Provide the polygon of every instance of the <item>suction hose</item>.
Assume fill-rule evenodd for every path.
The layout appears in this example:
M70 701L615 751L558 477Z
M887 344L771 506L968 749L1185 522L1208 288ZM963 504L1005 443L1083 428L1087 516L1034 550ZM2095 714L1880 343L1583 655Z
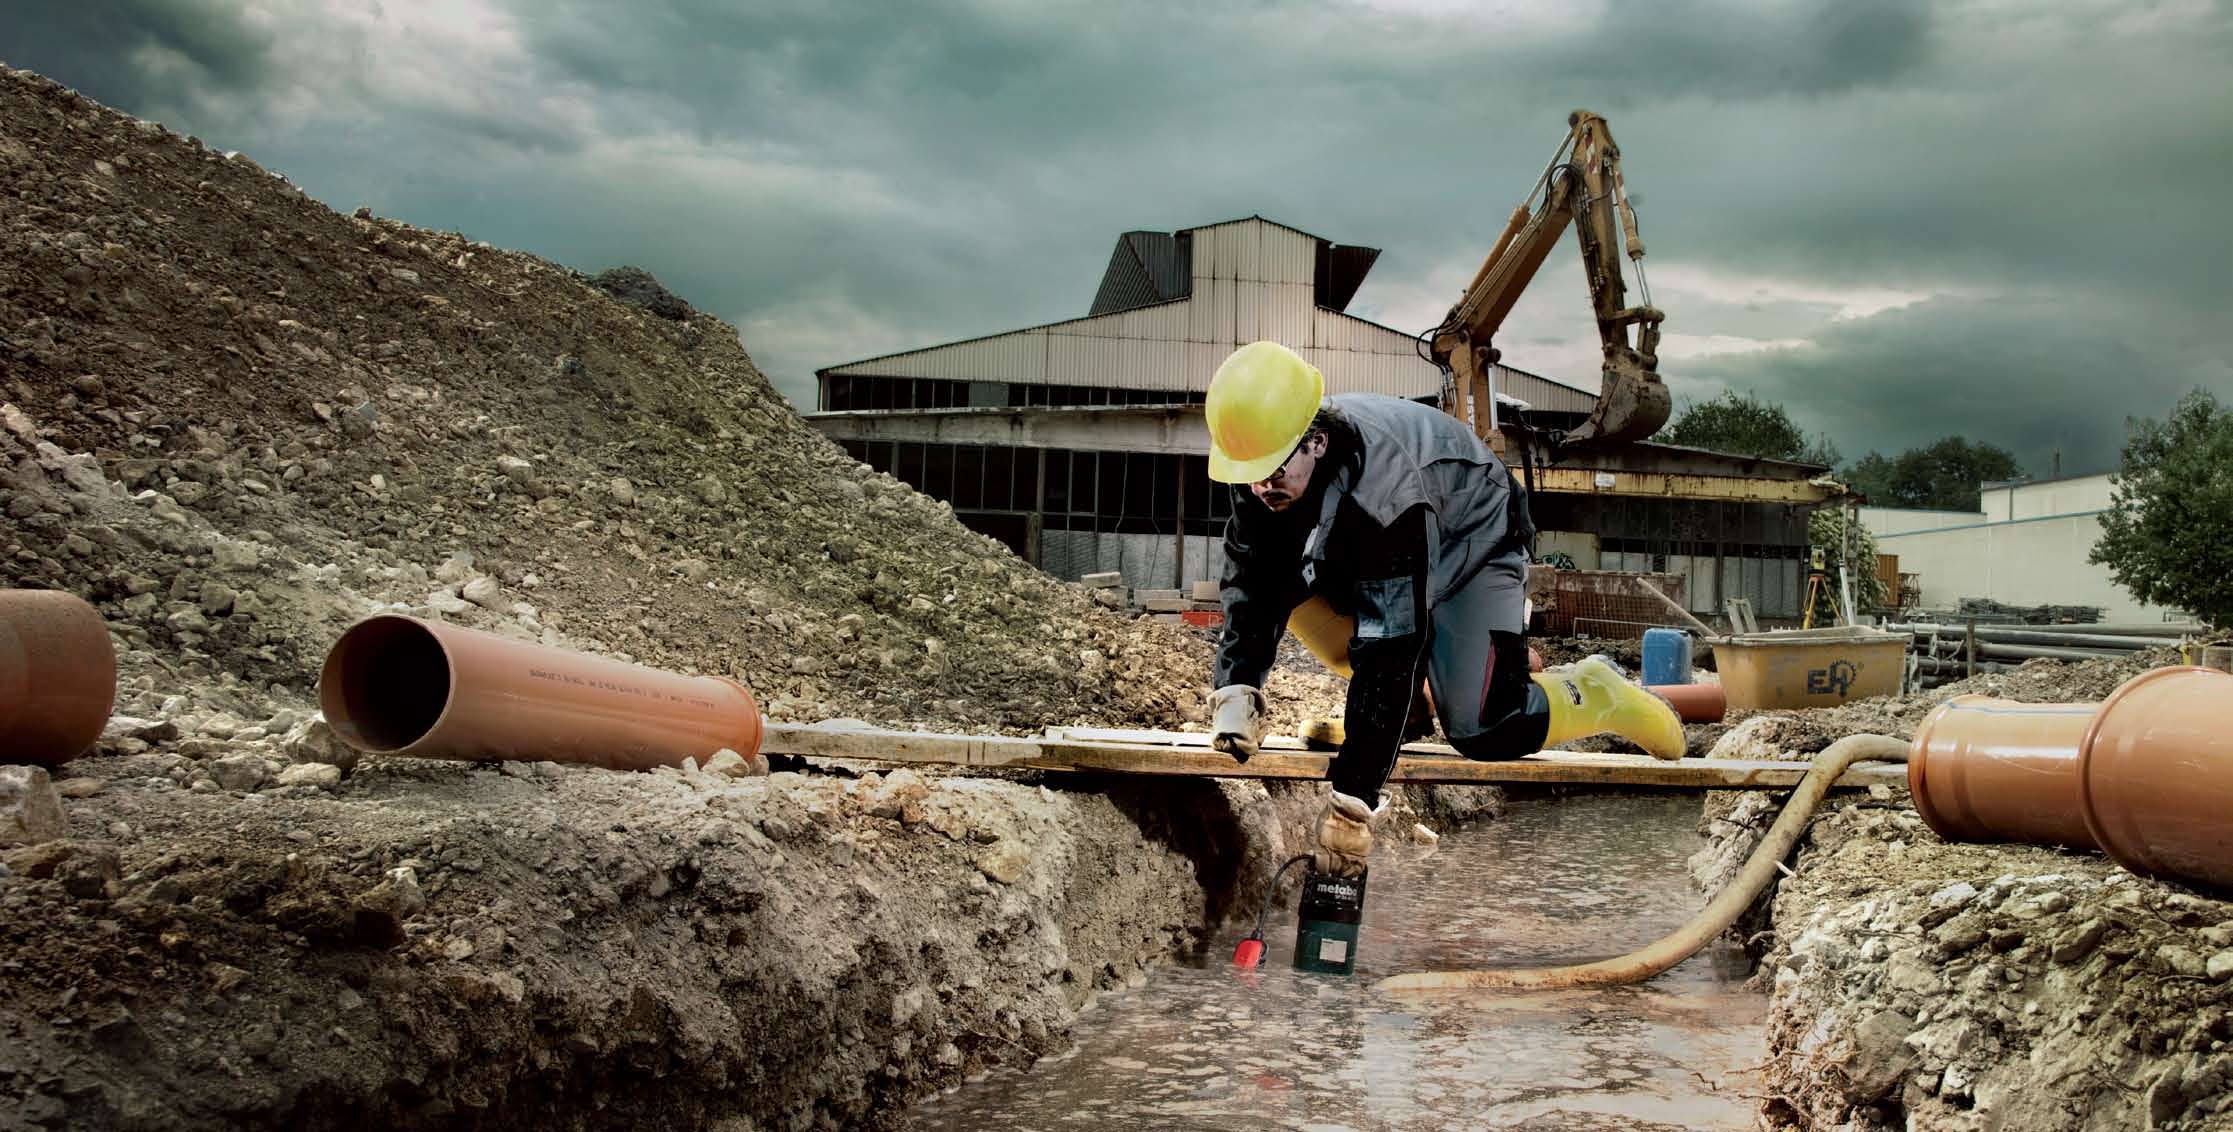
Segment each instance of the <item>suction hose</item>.
M1818 754L1769 831L1739 873L1697 915L1669 935L1632 953L1591 963L1558 967L1415 973L1390 977L1377 985L1382 991L1409 992L1453 989L1556 989L1633 984L1663 973L1697 952L1727 929L1756 900L1791 851L1823 796L1853 762L1870 760L1905 763L1910 749L1909 742L1887 736L1864 734L1842 738Z

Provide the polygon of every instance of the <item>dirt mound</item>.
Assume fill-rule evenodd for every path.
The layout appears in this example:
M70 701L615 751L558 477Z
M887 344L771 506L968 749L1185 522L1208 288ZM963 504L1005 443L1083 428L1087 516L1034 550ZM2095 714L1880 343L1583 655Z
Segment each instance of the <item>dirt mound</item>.
M449 233L330 210L254 164L105 109L25 71L0 71L0 165L10 204L0 215L0 402L8 402L0 443L0 585L59 587L95 601L124 644L128 712L157 716L171 697L254 724L306 701L325 649L357 617L396 609L667 667L736 676L777 720L847 716L897 724L1022 729L1072 721L1172 725L1199 700L1207 656L1168 627L1109 614L958 524L948 508L844 456L782 402L724 322L689 310L641 272L602 276L623 302L566 268Z
M394 610L669 668L736 676L778 721L850 716L902 727L1026 730L1058 723L1171 726L1198 714L1208 650L1163 625L1113 615L958 524L947 508L846 457L783 404L725 323L692 310L639 271L588 279L537 258L316 203L252 163L101 108L35 75L0 68L0 585L64 588L96 603L118 642L123 694L99 753L59 772L68 835L0 856L1 1127L856 1127L889 1120L895 1107L991 1061L1056 1049L1083 1001L1198 940L1232 909L1238 878L1260 886L1304 803L1253 784L1169 784L1073 793L1016 781L606 771L350 759L316 721L312 687L326 648L355 619Z
M649 273L640 268L630 265L601 272L589 280L592 285L617 299L639 306L662 318L685 323L697 313L689 304L671 293Z

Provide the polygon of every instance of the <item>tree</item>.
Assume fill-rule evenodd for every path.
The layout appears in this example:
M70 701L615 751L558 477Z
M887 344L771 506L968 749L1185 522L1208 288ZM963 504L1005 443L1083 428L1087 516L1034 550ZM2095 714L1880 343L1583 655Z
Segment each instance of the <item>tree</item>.
M1815 596L1813 619L1817 625L1836 623L1836 615L1832 603L1840 601L1840 568L1846 564L1846 549L1848 544L1847 513L1843 508L1821 508L1807 516L1810 548L1821 553L1827 577L1824 590ZM1851 559L1851 583L1854 601L1859 613L1878 613L1891 609L1895 604L1877 569L1878 550L1872 535L1856 522L1850 531Z
M1846 484L1867 497L1872 505L1892 507L1970 511L1979 509L1982 482L2018 478L2024 473L2012 453L1997 446L1950 435L1924 447L1909 449L1892 459L1872 451L1839 474Z
M1781 405L1732 390L1711 401L1689 403L1661 436L1667 443L1744 456L1834 465L1839 459L1835 448L1824 436L1811 443Z
M2113 579L2141 602L2180 608L2215 626L2233 626L2233 416L2208 392L2196 389L2180 401L2166 421L2132 420L2120 470L2112 475L2112 507L2100 517L2103 534L2088 556L2091 562L2108 566Z

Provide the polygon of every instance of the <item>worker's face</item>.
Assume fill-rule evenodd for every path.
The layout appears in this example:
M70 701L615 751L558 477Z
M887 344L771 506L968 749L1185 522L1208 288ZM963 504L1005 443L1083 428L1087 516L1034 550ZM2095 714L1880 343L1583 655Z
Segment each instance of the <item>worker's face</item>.
M1323 431L1314 431L1307 434L1287 461L1270 476L1249 485L1251 492L1270 509L1276 512L1283 511L1296 502L1308 488L1318 460L1327 450L1327 437Z

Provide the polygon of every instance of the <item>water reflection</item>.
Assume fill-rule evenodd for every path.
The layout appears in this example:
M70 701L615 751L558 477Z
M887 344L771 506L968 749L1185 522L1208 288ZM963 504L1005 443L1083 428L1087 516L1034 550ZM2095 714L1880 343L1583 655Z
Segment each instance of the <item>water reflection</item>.
M1391 999L1370 989L1379 976L1420 969L1569 962L1605 957L1656 939L1701 905L1683 877L1683 860L1694 847L1695 797L1593 797L1517 804L1504 820L1448 837L1433 854L1384 852L1376 861L1356 977L1301 975L1289 970L1294 908L1277 909L1263 968L1243 975L1224 965L1229 940L1203 966L1160 969L1143 989L1107 996L1080 1021L1075 1051L1022 1070L1002 1069L908 1114L914 1130L1013 1128L1292 1129L1313 1132L1394 1129L1748 1129L1754 1126L1756 1075L1765 1000L1737 989L1742 959L1727 948L1703 953L1644 987L1594 991L1459 993Z

